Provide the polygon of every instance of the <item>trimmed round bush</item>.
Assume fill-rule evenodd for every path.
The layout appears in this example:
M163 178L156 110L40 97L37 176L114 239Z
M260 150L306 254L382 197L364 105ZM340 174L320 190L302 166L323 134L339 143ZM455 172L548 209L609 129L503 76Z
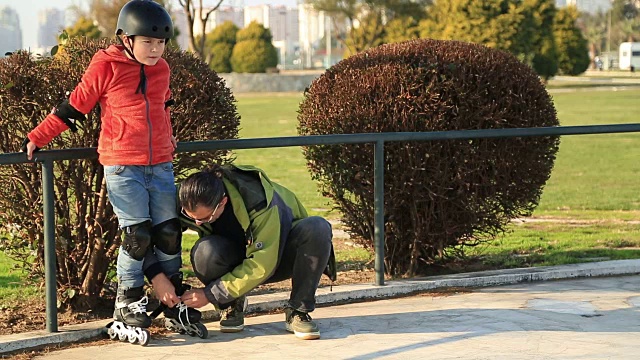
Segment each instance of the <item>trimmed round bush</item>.
M538 77L532 70L509 53L472 43L423 39L380 46L347 58L329 69L310 85L300 106L298 132L305 135L399 132L421 132L558 126L558 121L552 100ZM558 137L525 137L488 139L386 142L384 153L385 267L388 274L410 276L426 273L434 264L446 261L468 246L477 245L503 232L512 219L530 214L537 205L544 185L550 175L559 143ZM333 200L350 234L367 248L373 248L374 219L373 144L309 146L303 150L313 179L318 181L323 194Z

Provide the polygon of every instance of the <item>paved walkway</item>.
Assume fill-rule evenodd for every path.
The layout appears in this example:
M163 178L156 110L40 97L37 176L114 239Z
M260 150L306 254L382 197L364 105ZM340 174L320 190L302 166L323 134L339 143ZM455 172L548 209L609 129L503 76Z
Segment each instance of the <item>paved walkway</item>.
M322 334L321 340L307 341L299 340L284 330L284 314L260 315L247 318L245 331L238 334L220 334L217 322L207 322L210 335L206 340L175 334L153 337L148 347L117 342L87 343L78 348L55 351L42 355L43 358L73 360L78 359L278 359L313 358L356 359L410 359L417 358L440 359L637 359L640 349L640 274L640 260L618 260L573 265L492 271L431 277L406 281L391 281L382 286L368 284L335 286L331 292L328 287L320 289L316 297L320 306L312 315L319 323ZM58 333L37 332L0 336L0 355L50 344L67 344L103 336L104 321L65 327ZM289 294L280 293L250 296L249 313L260 313L282 308ZM211 318L217 314L211 308L204 308L203 316ZM442 289L460 289L458 293L448 293ZM439 296L427 291L443 291Z
M173 334L161 339L153 339L147 347L118 342L52 352L37 358L73 360L86 359L271 359L466 359L638 359L640 352L640 276L625 276L534 282L469 290L445 296L422 295L318 308L313 314L322 332L321 339L313 341L299 340L284 330L284 314L264 315L247 318L245 332L234 334L219 333L218 323L207 323L211 336L206 340Z
M148 347L108 341L99 344L83 343L82 348L55 351L44 355L51 358L78 359L112 358L123 359L159 359L163 358L218 359L258 358L265 359L313 358L358 359L388 358L471 359L569 359L636 358L640 350L640 264L640 259L596 262L571 265L475 272L386 282L384 286L369 284L344 285L320 288L317 294L318 309L312 314L321 326L322 338L316 341L301 341L284 331L283 314L253 316L247 319L247 328L241 334L221 334L216 322L207 322L211 337L205 340L173 334L153 337ZM73 344L90 339L103 338L107 319L89 323L63 327L56 333L41 331L0 336L0 357L16 352L54 344ZM288 297L287 293L250 295L249 314L281 311ZM438 291L447 293L444 289L461 289L459 293L446 296L436 296L425 292ZM205 320L217 317L217 312L210 306L202 309Z

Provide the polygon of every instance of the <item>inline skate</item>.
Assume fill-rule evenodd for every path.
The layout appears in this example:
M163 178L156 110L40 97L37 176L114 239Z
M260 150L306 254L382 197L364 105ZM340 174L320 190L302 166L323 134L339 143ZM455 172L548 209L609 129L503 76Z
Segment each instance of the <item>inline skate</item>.
M169 308L165 304L161 304L151 315L152 319L156 318L163 311L165 318L165 326L168 330L182 334L187 334L191 336L197 336L203 339L208 338L208 329L200 322L201 318L201 313L198 309L188 308L183 302L179 302L175 307ZM183 276L180 271L170 277L170 281L174 285L177 296L182 296L184 292L192 288L188 285L183 283Z
M113 321L107 325L107 333L112 340L127 341L132 344L137 343L145 347L149 342L150 336L148 329L152 320L146 312L146 307L148 303L148 299L144 292L143 287L132 288L128 289L118 287Z

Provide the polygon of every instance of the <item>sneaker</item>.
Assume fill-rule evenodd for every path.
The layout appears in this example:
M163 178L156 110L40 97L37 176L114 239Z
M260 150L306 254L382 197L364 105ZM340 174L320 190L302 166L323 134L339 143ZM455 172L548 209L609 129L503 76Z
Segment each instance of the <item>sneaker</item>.
M298 311L291 308L285 308L285 314L286 318L285 323L287 331L294 333L297 338L308 340L316 339L320 338L320 333L317 324L313 321L308 313Z
M224 333L233 333L242 331L244 328L244 313L246 310L248 305L248 301L246 296L241 296L234 301L232 305L227 308L220 311L221 318L220 323L220 331Z

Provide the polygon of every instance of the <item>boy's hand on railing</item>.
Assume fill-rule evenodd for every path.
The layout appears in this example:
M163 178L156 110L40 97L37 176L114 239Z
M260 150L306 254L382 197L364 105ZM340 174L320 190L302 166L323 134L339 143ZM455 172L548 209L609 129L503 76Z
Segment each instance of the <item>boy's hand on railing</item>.
M27 158L28 160L32 160L33 154L35 152L40 150L41 149L34 144L34 143L29 140L29 138L25 138L22 144L21 148L22 152L26 152L27 154Z

